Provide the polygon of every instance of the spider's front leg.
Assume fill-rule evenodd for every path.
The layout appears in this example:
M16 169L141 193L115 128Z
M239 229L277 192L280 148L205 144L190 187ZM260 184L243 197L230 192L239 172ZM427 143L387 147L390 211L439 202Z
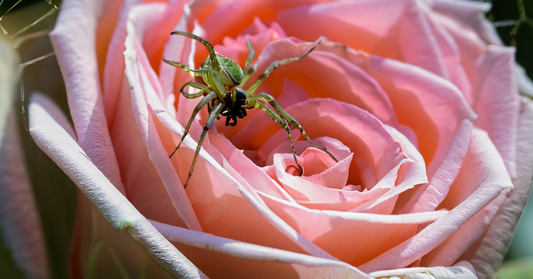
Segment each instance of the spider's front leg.
M163 61L168 64L173 66L178 67L184 70L193 76L202 76L202 73L212 72L216 72L215 70L207 69L198 69L196 70L188 68L187 66L181 63L165 59L164 57L163 60Z
M289 63L297 61L303 58L313 51L323 39L321 36L317 41L315 41L309 49L305 52L297 56L276 61L272 62L270 66L269 67L260 78L249 87L246 91L247 96L250 97L254 95L257 89L264 80L268 77L270 73L280 66L285 65Z
M184 188L186 188L192 175L199 153L205 137L208 131L211 127L214 121L218 116L221 112L224 106L224 104L223 103L219 103L212 112L211 112L207 121L203 128L203 130L200 139L199 139L195 153L191 167L189 171L187 179L185 185L184 183ZM204 98L205 99L208 97Z
M189 81L191 82L186 82L180 89L180 93L185 97L189 99L192 99L200 97L205 94L207 94L214 90L211 89L211 88L205 85L195 82ZM188 86L201 90L199 92L191 94L184 91L184 89Z
M249 52L244 69L243 70L244 75L242 80L238 87L243 87L255 71L257 66L257 62L255 65L251 67L251 64L255 55L255 51L252 46L249 40L247 38L246 42Z
M188 133L194 119L201 109L201 108L207 104L217 96L214 92L211 92L199 102L194 109L192 114L188 122L180 141L176 148L174 150L169 157L169 158L173 158L172 157L179 148L182 143L184 139Z
M255 105L260 107L265 105L258 101L268 102L274 109L279 115L278 117L280 117L288 121L292 125L297 128L308 142L312 144L317 148L328 154L335 162L339 161L325 148L321 147L311 140L300 124L289 114L277 103L273 97L265 93L262 93L255 95L248 98L249 102L253 104L255 100ZM289 133L289 137L291 140L291 147L292 145L292 139ZM295 153L293 146L293 155L296 156ZM269 114L273 119L274 117L270 113ZM269 109L271 112L273 111ZM275 120L279 123L275 118ZM285 121L282 122L285 123Z

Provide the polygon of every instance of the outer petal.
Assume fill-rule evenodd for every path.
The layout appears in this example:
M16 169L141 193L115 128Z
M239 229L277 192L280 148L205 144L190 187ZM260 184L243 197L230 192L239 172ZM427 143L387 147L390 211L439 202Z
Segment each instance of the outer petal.
M15 114L13 110L8 119L0 119L0 121L6 123L5 129L0 131L0 171L0 234L13 256L15 263L23 272L27 278L49 278L48 256L46 251L44 235L32 191L23 156L17 123L15 119Z
M145 251L173 276L180 276L199 277L203 275L200 271L161 235L157 231L109 181L87 156L72 137L74 131L64 123L69 123L56 106L42 95L34 95L31 101L29 110L30 118L30 132L39 147L52 158L78 186L82 191L104 216L114 229L127 228L129 233L138 241Z
M485 234L482 240L468 251L472 258L471 262L475 267L479 274L487 277L495 273L500 266L512 238L519 219L522 214L531 191L531 183L533 176L533 141L532 130L533 132L533 103L529 98L521 97L521 108L518 125L517 140L517 150L516 157L517 175L513 180L514 188L508 198L504 203ZM515 241L519 241L522 238L518 234ZM530 238L530 232L526 232L526 237ZM526 218L525 222L529 222Z
M96 27L99 16L105 5L105 1L64 1L62 5L62 9L56 26L51 36L66 85L70 109L80 146L85 150L89 157L120 191L124 193L124 188L120 178L118 166L109 134L99 84L99 71L95 47L96 43Z
M19 133L19 127L15 111L12 106L15 86L19 77L17 66L19 62L18 57L11 45L2 39L0 41L0 178L0 235L2 239L0 245L7 247L16 265L22 272L26 278L49 278L50 276L45 240L32 190L30 179L28 175Z

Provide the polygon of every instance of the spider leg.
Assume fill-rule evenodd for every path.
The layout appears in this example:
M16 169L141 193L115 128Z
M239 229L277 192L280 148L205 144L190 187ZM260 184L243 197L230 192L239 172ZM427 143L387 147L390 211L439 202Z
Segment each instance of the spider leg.
M199 153L205 137L208 131L211 127L215 119L220 113L224 105L223 103L219 103L212 112L211 112L207 121L203 128L203 130L200 139L199 139L195 153L191 167L189 171L187 179L185 185L184 183L184 188L186 188L192 175Z
M207 49L211 58L211 60L212 66L215 71L220 71L220 65L217 58L216 53L212 44L208 41L193 34L187 32L179 31L175 31L171 32L171 35L182 35L196 40L204 45Z
M212 91L212 89L205 85L195 82L191 82L193 81L189 82L186 82L180 89L180 93L185 97L189 99L192 99L200 97L205 93L208 93ZM185 87L186 87L189 86L201 90L200 92L191 94L189 93L184 92Z
M173 66L178 67L184 70L190 74L194 76L200 76L203 74L201 73L211 72L215 72L214 70L206 69L200 69L196 70L188 68L187 66L181 63L173 61L167 60L163 58L163 61L168 64Z
M241 82L238 86L239 87L243 87L255 70L257 64L256 64L252 67L250 67L252 62L255 55L255 51L252 46L249 40L247 38L246 42L249 52L246 62L245 67L243 70L245 74Z
M182 143L184 139L188 133L194 119L203 106L204 106L217 96L214 92L211 92L196 105L184 131L184 132L179 143L172 153L170 154L169 158L173 158L172 157L179 148Z
M255 102L255 107L259 107L260 108L264 111L274 120L287 131L288 136L292 151L295 162L299 170L300 177L303 173L303 169L299 163L298 162L295 149L293 142L291 131L289 126L284 119L279 116L276 114L268 107L264 104L260 102Z
M246 90L247 94L247 96L252 96L255 92L261 83L268 77L270 73L278 67L298 60L302 59L314 50L322 40L322 37L315 41L309 49L305 52L295 57L283 59L283 60L274 61L260 78L255 82Z
M328 154L334 161L339 162L331 153L327 151L327 149L319 146L314 142L312 141L304 130L302 126L289 114L277 103L273 97L265 93L261 93L256 95L249 97L249 100L255 100L268 102L281 117L286 120L295 127L299 130L306 140L312 144L317 148Z

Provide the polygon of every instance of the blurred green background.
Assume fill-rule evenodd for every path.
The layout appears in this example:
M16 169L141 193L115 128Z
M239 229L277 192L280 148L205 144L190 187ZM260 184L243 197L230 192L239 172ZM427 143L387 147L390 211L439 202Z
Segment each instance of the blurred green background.
M43 225L50 261L50 269L52 278L68 278L67 261L70 235L74 219L75 195L75 186L49 158L37 148L22 125L20 131L26 154L26 162L31 173L36 175L40 179L32 179L37 204ZM522 24L514 37L509 34L514 27L510 21L519 19L520 14L517 4L519 0L493 0L492 9L488 12L487 17L498 24L507 25L496 28L505 45L515 45L517 62L525 68L528 75L533 79L533 28L527 24ZM499 278L533 278L533 203L529 203L522 218L508 253L503 267L499 273ZM44 78L39 82L24 81L26 92L39 91L44 91L55 100L56 104L66 104L66 96L64 87L58 78ZM15 266L6 247L0 242L0 277L12 279L25 278ZM42 6L34 18L28 18L28 24L42 15L42 10L50 7L42 0L23 0L8 14L15 13L22 8L31 9L36 6ZM22 62L26 61L53 51L51 45L47 49L33 50L30 43L21 46ZM54 59L46 59L41 62L49 70L49 74L59 74L59 69ZM19 0L0 0L0 15L2 15ZM533 18L533 0L522 0L526 16ZM52 28L56 17L57 13L39 24L39 29ZM0 21L8 31L18 27L8 26L6 21ZM30 66L25 69L25 73L30 73L37 70ZM64 113L69 115L68 107L63 106ZM53 0L54 5L60 6L60 0ZM20 121L25 122L22 114Z

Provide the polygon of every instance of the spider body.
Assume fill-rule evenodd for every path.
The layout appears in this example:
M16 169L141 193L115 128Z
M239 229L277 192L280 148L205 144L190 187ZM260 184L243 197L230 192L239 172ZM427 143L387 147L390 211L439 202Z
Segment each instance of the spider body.
M209 55L197 70L191 69L181 63L163 59L164 62L181 68L194 76L201 76L205 84L190 81L185 83L180 89L180 93L187 98L193 98L204 97L196 106L190 118L180 141L174 151L170 154L169 159L173 156L180 146L188 133L194 119L200 110L207 104L209 115L198 143L193 161L184 187L186 187L190 179L204 139L215 119L219 119L221 115L226 117L225 126L236 126L238 118L243 118L247 116L246 109L260 108L287 131L294 159L301 176L304 171L298 162L288 122L299 130L305 139L337 161L335 157L324 148L320 147L311 140L297 121L280 107L272 96L265 93L254 94L258 87L274 69L282 65L296 61L304 57L316 48L322 38L313 43L307 51L298 56L273 62L261 77L245 90L243 87L255 70L256 66L250 67L256 53L249 41L246 42L249 50L249 54L243 70L235 61L215 52L213 45L208 41L190 33L179 31L173 31L170 35L182 35L197 40L207 48ZM199 89L198 93L190 93L183 91L187 86ZM263 102L269 103L274 110L267 106Z

